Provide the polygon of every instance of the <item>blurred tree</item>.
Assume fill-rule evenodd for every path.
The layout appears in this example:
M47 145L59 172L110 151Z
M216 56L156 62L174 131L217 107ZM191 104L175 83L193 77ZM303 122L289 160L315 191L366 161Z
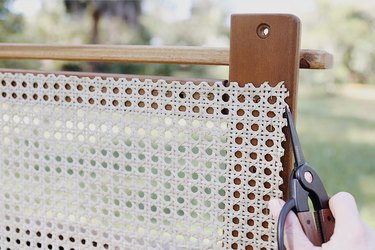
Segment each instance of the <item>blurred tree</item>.
M173 16L177 14L170 13L175 6L171 6L168 10L168 1L163 1L157 0L150 4L148 13L142 17L141 21L150 31L153 36L153 40L151 42L156 45L179 45L200 46L204 45L215 46L228 46L229 40L229 30L225 23L226 15L223 10L216 6L216 1L212 0L200 1L192 1L189 12L183 17Z
M172 0L151 0L145 1L147 4L147 12L141 18L141 24L147 28L151 35L150 45L173 45L196 46L221 46L228 47L229 43L229 28L225 23L226 15L223 9L218 8L216 0L195 1L191 1L191 5L184 11L176 11L180 3ZM209 66L205 67L201 66L187 66L165 65L164 68L169 67L169 74L188 76L204 77L227 78L227 67L221 67ZM185 3L190 1L183 1Z
M108 1L82 0L78 1L70 0L64 0L65 9L68 14L77 19L81 18L86 15L90 16L91 28L91 35L88 41L92 43L110 44L165 45L228 45L228 30L223 21L225 18L223 11L215 7L215 1L211 0L202 1L193 1L190 7L186 8L187 15L184 19L172 12L175 7L173 1L166 0L122 1ZM170 75L175 74L177 70L181 75L210 76L210 69L206 67L170 65L160 64L133 64L115 63L111 64L105 63L101 63L87 69L90 70L117 73L146 74L157 75ZM143 9L145 1L147 7L145 11Z
M347 69L349 78L352 82L363 83L375 82L375 47L374 49L375 41L375 16L370 12L353 8L349 8L343 11L343 15L347 22L346 28L342 27L337 29L337 34L339 34L340 40L337 40L337 48L340 53L342 53L342 65Z
M24 20L22 15L16 14L10 11L10 6L13 0L0 0L0 42L11 42L18 39L20 35L24 30ZM16 68L20 67L21 68L28 68L32 65L27 61L13 60L0 60L0 67Z
M11 38L6 34L10 32L3 32L2 40L32 43L82 44L87 43L114 44L163 45L228 46L229 41L228 36L229 30L225 23L226 17L224 11L216 6L215 0L197 1L184 1L184 6L172 0L103 1L97 0L68 0L58 1L40 0L41 8L36 15L19 16L20 20L24 20ZM33 60L28 62L27 68L50 70L56 69L88 71L93 70L100 72L159 75L173 75L207 77L226 77L226 73L220 74L222 68L218 67L189 66L183 65L104 63L95 65L95 69L87 63L52 61L37 61ZM0 4L6 13L13 15L5 3L19 0L0 0ZM12 19L6 17L7 22ZM1 30L4 23L0 23Z
M139 24L139 17L141 14L141 0L137 1L132 0L112 1L88 0L64 0L64 4L67 12L71 14L80 15L84 12L88 10L91 14L90 14L92 21L92 28L91 43L99 43L99 26L100 20L103 15L107 15L111 17L119 17L131 26L137 28Z
M103 16L114 17L118 17L128 24L132 29L141 30L141 28L139 25L139 17L141 14L141 1L129 1L125 0L119 1L111 1L89 0L82 0L78 1L74 0L64 0L64 4L67 12L74 15L81 15L85 12L88 11L90 14L92 26L91 29L90 43L93 44L101 43L100 34L100 22ZM89 71L102 71L106 68L103 63L89 63L90 67ZM66 68L65 64L63 67Z
M19 15L12 13L9 9L10 3L14 1L10 0L0 0L0 20L1 20L0 24L1 34L3 34L0 38L3 41L7 41L7 35L10 35L15 33L22 32L23 24L23 19L21 15Z
M317 3L317 11L313 13L309 21L304 23L306 36L304 38L310 40L308 46L315 46L320 43L323 48L330 48L333 50L335 61L333 72L335 78L335 82L340 83L352 82L355 83L375 83L375 4L359 5L353 2L347 2L339 3L326 0L319 0Z

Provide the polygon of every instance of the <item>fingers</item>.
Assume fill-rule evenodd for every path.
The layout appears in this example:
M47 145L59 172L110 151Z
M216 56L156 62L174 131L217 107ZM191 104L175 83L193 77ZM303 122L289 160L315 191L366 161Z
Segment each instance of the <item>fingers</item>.
M284 201L278 198L274 198L270 200L268 204L268 208L269 208L272 215L275 220L277 221L282 207L285 203Z
M296 215L292 212L288 214L284 228L285 232L284 237L286 248L291 250L296 249L306 249L306 250L314 248L312 244L304 233L302 228ZM280 199L271 199L268 206L274 219L278 220L279 215L282 208L285 202Z
M362 223L359 214L357 206L354 198L351 194L344 192L340 192L335 195L330 199L329 204L330 208L335 219L335 234L343 234L347 235L348 229L355 229L359 227L362 227Z
M323 249L374 249L375 245L375 239L372 240L371 233L367 228L364 222L361 220L356 203L352 195L346 192L342 192L335 195L330 199L329 204L332 213L335 218L335 224L334 233L329 242L322 244Z
M335 226L334 233L329 242L322 244L322 247L314 247L303 231L298 219L294 213L289 213L286 220L284 237L286 246L289 250L306 249L310 250L315 249L375 249L375 233L365 225L365 224L360 218L356 203L352 195L348 193L343 192L335 195L329 201L330 208L335 219ZM278 219L281 209L284 203L281 199L274 199L269 202L269 208L274 218Z

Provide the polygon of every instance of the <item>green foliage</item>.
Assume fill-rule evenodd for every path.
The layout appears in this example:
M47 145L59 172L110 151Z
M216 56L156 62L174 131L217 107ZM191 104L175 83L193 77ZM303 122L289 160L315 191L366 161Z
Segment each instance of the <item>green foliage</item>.
M10 42L22 40L23 39L19 39L25 31L25 24L24 19L22 15L12 13L9 9L9 7L13 0L0 0L0 42L6 42L4 43ZM33 64L33 66L39 67L37 63L24 60L23 61L19 60L0 60L0 67L17 68L31 68Z
M23 31L22 29L23 27L23 20L22 16L11 13L8 8L11 1L9 0L0 0L0 20L1 18L0 27L1 34L3 34L4 35L0 37L1 41L5 41L9 40L7 39L9 34L19 33Z
M213 43L218 45L227 46L229 30L224 21L226 17L223 11L216 7L213 1L195 1L191 8L191 17L178 18L172 21L160 14L163 10L159 7L169 2L160 0L147 2L152 3L150 8L146 11L141 11L142 1L91 1L87 0L77 1L68 0L60 1L42 1L42 7L37 15L24 17L13 13L9 10L10 3L18 0L0 0L0 15L5 21L0 23L0 42L14 42L64 44L85 44L95 42L102 44L170 45L204 45ZM13 61L7 60L0 63L0 67L10 67L32 69L54 70L58 69L67 70L77 70L116 73L162 75L173 75L207 77L213 76L218 78L227 75L218 67L205 67L178 65L105 63L93 63L37 61ZM98 17L96 26L94 17Z
M171 21L156 3L152 10L146 15L142 16L141 21L144 26L148 28L156 44L161 45L175 45L202 46L214 42L218 45L228 46L228 40L229 30L224 21L226 18L225 13L220 9L215 6L213 2L209 1L195 1L191 11L191 17L184 19Z
M353 82L360 83L375 83L375 51L374 47L375 41L375 5L361 5L354 3L343 2L337 3L326 0L317 1L317 11L312 14L304 24L303 43L310 47L315 48L318 46L332 51L334 55L335 61L333 72L335 83L341 83Z

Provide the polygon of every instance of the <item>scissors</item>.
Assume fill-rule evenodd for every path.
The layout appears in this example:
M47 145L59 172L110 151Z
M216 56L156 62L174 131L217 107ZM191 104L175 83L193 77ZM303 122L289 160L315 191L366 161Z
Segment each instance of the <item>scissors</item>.
M290 191L290 198L283 207L280 213L278 223L278 233L277 237L279 250L284 250L284 229L286 218L289 212L292 211L296 214L305 233L314 246L320 246L329 240L333 233L335 222L334 218L329 207L329 198L321 180L318 175L305 161L301 146L293 120L292 115L288 107L286 107L285 113L291 138L293 151L295 160L294 167L291 174L289 187ZM309 205L309 197L313 205L315 212L310 212Z

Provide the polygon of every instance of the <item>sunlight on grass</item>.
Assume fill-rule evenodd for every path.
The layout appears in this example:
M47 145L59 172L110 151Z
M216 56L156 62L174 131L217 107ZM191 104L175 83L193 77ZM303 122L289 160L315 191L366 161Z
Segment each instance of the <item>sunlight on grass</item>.
M366 197L367 201L361 206L360 211L363 218L372 228L375 228L375 220L374 216L375 206L375 174L367 176L360 176L359 180L359 184L361 188L362 194Z
M364 129L366 128L360 129L361 130L354 128L348 130L346 135L344 136L346 137L348 141L350 141L354 143L369 144L369 146L375 146L375 129ZM373 179L374 181L375 179L375 178Z
M373 212L375 208L375 164L373 160L375 149L375 99L368 98L375 95L375 89L370 87L365 91L366 86L362 86L360 93L357 85L352 93L347 85L343 93L339 88L336 95L328 95L322 88L303 85L300 88L298 104L297 125L301 141L307 160L317 171L323 180L323 181L330 196L340 191L346 191L352 193L355 197L357 201L362 215L368 224L375 228L375 216ZM366 91L366 99L359 96Z
M372 202L374 203L364 205L360 208L360 212L363 219L368 225L374 229L375 229L375 221L374 216L375 206L375 202Z

